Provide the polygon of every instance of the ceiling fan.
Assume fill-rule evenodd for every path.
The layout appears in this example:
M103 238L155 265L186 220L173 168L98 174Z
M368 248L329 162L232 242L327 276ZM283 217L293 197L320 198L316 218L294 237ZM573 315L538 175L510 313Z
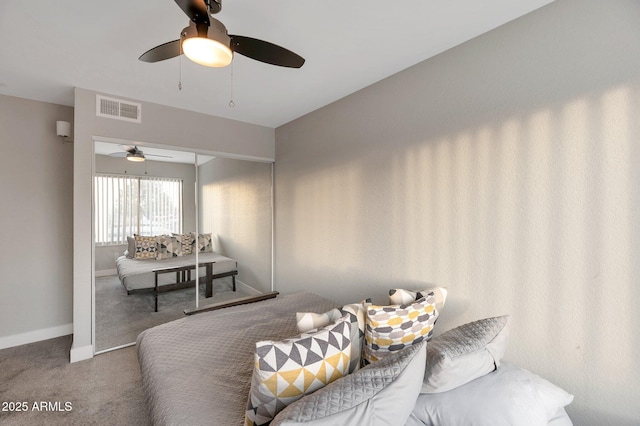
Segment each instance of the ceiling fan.
M258 39L236 35L229 35L223 23L211 17L222 9L222 0L174 0L190 20L189 25L180 32L180 39L162 44L151 49L141 55L138 59L145 62L157 62L179 56L183 53L191 60L202 65L212 67L223 67L230 64L235 52L255 60L282 67L299 68L304 64L305 59L293 52L277 45Z
M145 161L146 156L155 157L174 158L169 156L153 154L149 154L145 155L137 146L132 146L120 145L124 151L120 152L115 152L108 155L115 157L121 157L125 158L130 161L141 162Z

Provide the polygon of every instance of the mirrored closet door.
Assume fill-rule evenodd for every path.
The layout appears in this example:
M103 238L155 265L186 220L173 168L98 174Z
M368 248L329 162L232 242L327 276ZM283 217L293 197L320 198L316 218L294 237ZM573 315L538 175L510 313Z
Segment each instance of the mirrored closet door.
M271 252L272 234L271 189L272 185L271 164L241 160L234 160L172 149L105 142L95 142L94 206L95 270L94 310L95 353L132 344L142 330L185 316L183 312L271 290Z

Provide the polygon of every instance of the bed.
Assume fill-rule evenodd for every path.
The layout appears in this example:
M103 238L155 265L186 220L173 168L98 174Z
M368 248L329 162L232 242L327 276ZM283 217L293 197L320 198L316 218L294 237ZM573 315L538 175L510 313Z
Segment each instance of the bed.
M323 312L339 307L337 303L312 293L296 293L250 304L201 313L148 329L138 336L137 345L144 394L153 425L183 425L192 424L243 425L251 386L256 342L266 340L276 341L297 335L296 312ZM393 406L410 404L402 424L413 426L461 424L478 426L508 424L508 420L498 421L487 415L487 407L493 404L500 415L505 406L510 408L518 422L510 424L567 426L572 424L563 407L571 401L564 392L562 403L532 402L526 398L537 398L539 377L515 366L505 363L496 371L450 391L437 394L418 394L419 388L411 398L405 390L382 389L374 398L393 396ZM311 423L317 425L370 424L397 424L397 420L361 422L355 418L333 414L318 418L318 407L353 405L348 409L369 410L387 406L382 402L378 403L373 399L352 401L361 397L356 384L368 380L372 387L378 386L379 378L367 378L375 368L389 370L388 366L376 367L385 362L391 362L391 356L332 382L321 389L304 397L280 412L271 425L285 426ZM480 415L485 421L452 420L453 413L470 418ZM393 356L421 350L418 344ZM424 370L427 343L423 342L425 348L422 360L415 355ZM500 397L505 382L513 388ZM412 377L407 368L398 374ZM533 414L525 412L535 405ZM393 379L393 386L402 381ZM327 394L334 396L333 403Z
M150 292L154 290L155 284L155 270L160 269L185 268L195 264L195 254L158 260L154 259L133 259L126 256L119 257L116 261L118 275L122 284L129 294L140 292ZM237 275L237 264L235 260L213 252L199 253L199 264L212 263L212 273L215 278L221 278L225 276L233 276L235 288L235 275ZM177 276L171 273L162 274L158 276L159 285L164 287L176 284L183 284L182 288L193 282L186 269L182 271ZM204 278L206 271L205 267L199 267L199 276Z

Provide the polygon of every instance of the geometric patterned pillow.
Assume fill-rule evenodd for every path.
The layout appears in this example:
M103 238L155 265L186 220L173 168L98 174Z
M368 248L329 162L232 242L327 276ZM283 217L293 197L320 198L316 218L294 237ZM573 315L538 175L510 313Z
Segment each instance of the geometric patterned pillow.
M371 304L371 299L367 298L359 303L345 305L339 310L343 313L347 313L351 314L352 329L352 361L350 369L350 372L357 371L362 365L364 342L366 323L366 313L367 309ZM357 327L352 326L357 325Z
M342 311L351 313L357 317L358 326L360 333L360 338L363 338L364 336L366 321L366 314L368 307L372 304L370 297L358 303L344 305L341 309Z
M408 304L420 299L430 293L433 292L436 298L436 308L440 313L446 301L447 293L447 289L442 287L421 290L416 292L403 289L393 289L389 290L389 303L392 305Z
M255 356L254 368L245 418L245 425L250 426L268 425L283 408L304 396L348 374L351 349L349 316L346 315L334 323L322 329L278 342L270 341L257 342Z
M366 363L371 363L405 347L430 339L438 313L435 307L435 295L431 293L425 297L413 303L404 305L378 306L372 305L368 307L366 324L365 337L364 359Z
M198 239L198 248L199 252L213 252L212 243L212 235L213 234L210 233L206 234L199 234Z
M302 333L315 329L327 326L346 314L350 314L350 320L352 329L351 338L352 349L351 356L351 364L349 370L350 374L356 371L361 367L362 356L362 352L364 345L364 337L366 310L371 303L371 299L368 298L360 302L346 305L339 309L333 309L323 314L311 313L296 313L298 331Z
M162 235L156 237L157 241L157 259L164 259L168 258L177 257L180 250L180 246L178 243L177 238L169 235Z
M327 326L335 322L344 316L349 315L351 331L350 337L351 343L351 348L349 374L360 368L362 353L363 338L364 334L360 335L358 324L357 316L350 312L340 309L334 309L321 314L310 312L296 313L297 328L300 333L304 333Z
M135 235L135 252L134 259L155 259L157 250L156 241L156 236L143 236Z
M173 233L173 236L176 237L178 246L177 256L184 256L193 254L193 247L195 240L194 233L178 234Z

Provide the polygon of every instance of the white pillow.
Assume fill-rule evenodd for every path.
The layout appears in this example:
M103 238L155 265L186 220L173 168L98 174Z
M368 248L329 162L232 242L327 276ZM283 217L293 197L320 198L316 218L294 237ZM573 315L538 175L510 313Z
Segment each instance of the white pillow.
M389 289L389 305L401 305L408 304L420 299L433 292L435 297L436 309L441 312L445 304L448 292L446 288L442 287L436 287L434 288L417 291L413 291L404 289Z
M483 319L462 325L433 338L430 342L427 351L427 367L425 373L422 393L436 393L448 391L489 373L495 370L499 365L507 346L509 333L509 315Z
M426 359L425 352L426 341L393 353L381 360L370 364L354 373L341 378L290 405L277 415L271 425L276 426L312 425L317 426L366 425L403 425L410 416L420 389Z
M450 391L436 394L423 394L419 396L412 414L427 426L452 425L479 426L536 426L547 425L549 421L556 416L559 410L572 402L573 396L552 383L526 370L504 362L497 370Z

